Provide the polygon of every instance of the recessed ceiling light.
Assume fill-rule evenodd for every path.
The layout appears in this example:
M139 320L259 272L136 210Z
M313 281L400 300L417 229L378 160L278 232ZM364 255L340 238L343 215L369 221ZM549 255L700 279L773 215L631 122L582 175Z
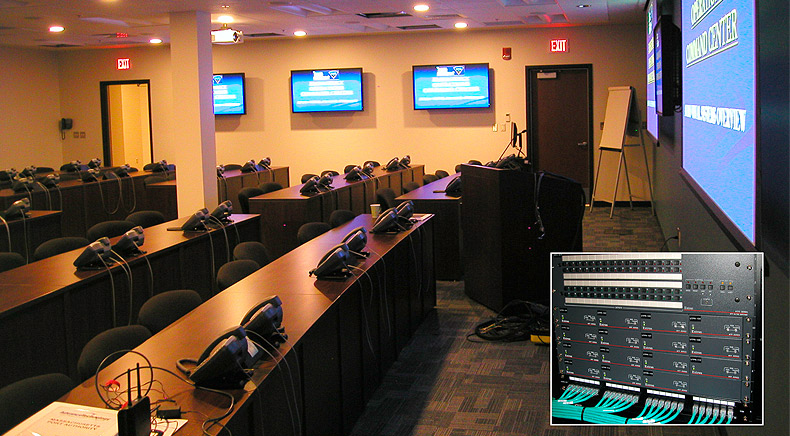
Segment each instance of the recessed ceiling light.
M425 12L429 10L430 9L429 5L425 4L418 4L414 6L413 9L418 12Z
M305 31L301 30L298 30L293 32L294 36L300 37L305 36L306 36L307 33Z
M217 21L221 23L226 24L233 23L234 21L233 17L229 15L222 15L217 18Z
M588 8L592 6L589 4L580 4L576 6L578 7L576 8Z
M148 41L152 44L161 44L162 42L162 40L158 38L153 38Z
M56 25L49 27L49 31L55 33L63 32L65 30L64 27Z
M454 24L455 28L462 29L467 28L468 24L465 22L457 22Z
M221 5L221 8L224 9L229 9L230 7L230 5L226 4Z

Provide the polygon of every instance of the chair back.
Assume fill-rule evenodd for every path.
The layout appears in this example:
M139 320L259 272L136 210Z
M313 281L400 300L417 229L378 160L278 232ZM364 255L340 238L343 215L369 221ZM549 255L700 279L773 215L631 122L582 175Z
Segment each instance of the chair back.
M140 309L138 316L138 323L148 329L152 334L156 334L197 307L202 303L202 299L198 293L192 290L171 290L155 295L146 301Z
M257 241L248 241L237 244L233 251L233 256L234 260L240 260L245 259L254 261L261 267L265 266L272 261L271 256L265 246L261 243Z
M26 264L25 258L21 254L14 252L0 252L0 272L7 271L18 267Z
M112 238L123 234L137 225L132 222L124 220L111 220L95 224L86 231L86 238L90 241L95 241L103 237Z
M297 240L300 245L330 230L331 226L329 224L322 222L309 222L304 224L298 229L297 236Z
M246 259L230 261L229 262L221 266L217 273L217 284L219 291L222 291L258 270L260 267L258 263L252 260Z
M443 170L437 170L436 169L435 174L439 179L444 178L449 176L449 174L447 171Z
M145 228L164 223L166 220L165 216L161 212L154 210L143 210L141 211L133 212L126 217L126 221L131 222L138 226Z
M44 242L36 248L33 254L33 258L37 261L83 247L85 247L91 243L88 239L81 237L59 237Z
M377 201L381 206L383 211L384 210L395 207L395 200L396 196L394 191L390 188L379 188L376 192Z
M238 194L239 204L241 208L241 212L245 214L250 213L249 203L249 199L256 196L264 194L263 190L257 187L245 187L240 190Z
M265 193L273 192L284 188L283 187L282 185L276 182L266 182L259 185L260 189Z
M308 174L303 174L300 180L302 184L306 183L307 181L316 176L318 175L314 174L306 173Z
M408 182L404 185L403 189L404 193L406 193L414 190L419 188L421 186L415 182Z
M96 371L104 359L107 358L103 365L106 366L118 359L124 354L118 351L134 349L151 337L151 332L145 327L141 325L130 325L112 328L101 333L90 340L83 348L78 360L77 367L78 374L81 381L86 380L95 375Z
M354 219L356 216L353 211L343 209L334 210L330 215L329 223L332 228L338 227Z
M74 387L74 383L68 376L58 373L52 373L31 377L17 381L0 389L0 434L3 434L51 403L66 394Z

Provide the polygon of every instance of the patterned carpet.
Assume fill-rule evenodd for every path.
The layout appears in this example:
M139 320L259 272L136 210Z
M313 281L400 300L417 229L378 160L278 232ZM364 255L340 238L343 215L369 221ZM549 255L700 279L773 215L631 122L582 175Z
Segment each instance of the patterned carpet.
M437 309L423 323L387 374L352 431L355 436L504 436L527 435L562 436L612 436L629 435L662 436L719 436L717 429L709 427L603 427L599 426L549 427L549 347L526 342L504 343L473 343L466 338L476 325L495 315L490 310L467 298L463 292L463 282L437 282ZM608 208L598 208L591 214L586 214L584 222L584 251L657 251L664 243L657 222L648 208L617 208L613 219L608 219Z

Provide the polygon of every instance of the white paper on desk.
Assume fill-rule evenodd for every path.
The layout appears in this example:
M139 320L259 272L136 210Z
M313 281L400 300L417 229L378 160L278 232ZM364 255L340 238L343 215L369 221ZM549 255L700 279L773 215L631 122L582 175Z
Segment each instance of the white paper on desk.
M117 411L113 410L59 402L54 402L9 431L6 435L15 436L118 436ZM152 430L159 430L163 431L163 436L170 436L187 423L187 419L176 419L166 420L156 419ZM152 436L157 435L152 431Z
M14 436L88 436L114 436L118 435L117 411L73 404L58 402L54 402L38 412L12 429L8 434Z

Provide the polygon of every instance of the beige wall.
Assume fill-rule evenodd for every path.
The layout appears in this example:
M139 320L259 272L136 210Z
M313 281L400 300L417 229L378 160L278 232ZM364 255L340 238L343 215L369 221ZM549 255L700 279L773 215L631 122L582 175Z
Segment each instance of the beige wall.
M492 133L491 125L504 122L506 112L520 125L526 125L525 65L593 64L595 144L600 140L599 124L604 118L608 86L634 85L644 112L643 25L456 32L430 32L322 38L250 40L235 46L214 46L214 72L246 72L248 115L216 118L217 163L236 163L270 156L275 164L291 167L291 183L297 183L301 174L326 169L341 170L347 164L373 159L386 162L392 157L410 154L414 163L425 163L428 173L440 168L451 171L456 164L474 158L485 162L497 158L509 139L509 132ZM161 47L66 51L59 53L61 106L87 134L87 140L66 139L63 160L88 159L101 155L101 123L99 105L99 81L151 79L154 159L171 159L178 141L170 138L171 114L179 107L172 102L169 47ZM412 109L411 65L448 62L488 62L493 72L492 109L449 111L416 111ZM365 111L357 113L325 114L292 114L290 108L289 73L291 69L362 67L364 71ZM648 197L640 158L629 162L635 195ZM550 38L568 38L570 50L566 54L550 54L548 48ZM118 72L115 67L117 57L131 57L132 69ZM501 60L502 46L514 49L512 61Z
M70 116L61 112L59 98L58 72L59 66L54 55L49 51L0 47L0 169L4 169L14 167L18 170L30 165L53 167L57 169L63 163L60 134L58 124L60 118Z

